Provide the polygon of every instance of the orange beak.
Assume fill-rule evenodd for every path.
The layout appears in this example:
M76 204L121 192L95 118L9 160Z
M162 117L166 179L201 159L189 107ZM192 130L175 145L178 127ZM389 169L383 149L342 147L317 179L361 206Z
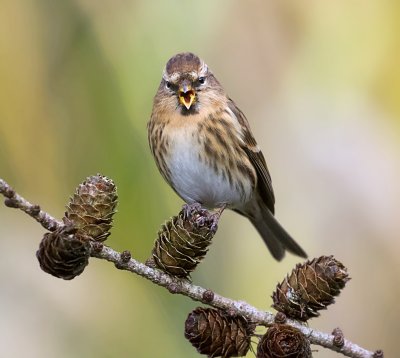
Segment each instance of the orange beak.
M181 104L182 104L189 110L193 103L195 99L195 91L192 89L190 85L185 84L179 88L179 100Z

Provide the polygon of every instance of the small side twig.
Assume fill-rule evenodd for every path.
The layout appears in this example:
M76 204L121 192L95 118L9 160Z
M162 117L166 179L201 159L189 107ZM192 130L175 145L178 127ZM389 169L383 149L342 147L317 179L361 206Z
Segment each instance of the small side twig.
M208 289L193 284L187 280L173 277L166 273L146 265L132 258L129 252L120 253L98 242L92 242L91 256L111 262L119 269L126 270L141 276L160 286L164 287L171 292L184 295L196 301L243 316L255 324L269 326L273 325L276 320L276 315L258 309L243 301L237 301L222 296ZM338 334L329 334L312 329L294 320L286 319L285 323L298 329L309 339L312 344L316 344L340 353L346 356L356 358L374 358L383 356L382 351L373 352L365 349L347 340L341 334L340 341L338 345ZM20 209L35 219L47 230L53 231L63 226L62 222L58 221L53 217L47 213L41 210L39 206L32 204L15 192L4 180L0 178L0 193L6 198L5 202L6 206Z
M47 213L41 210L39 205L32 204L17 193L15 191L7 182L0 178L0 193L6 198L4 202L7 207L16 208L20 209L40 223L44 228L50 231L54 231L63 225L62 222L58 221L53 217Z

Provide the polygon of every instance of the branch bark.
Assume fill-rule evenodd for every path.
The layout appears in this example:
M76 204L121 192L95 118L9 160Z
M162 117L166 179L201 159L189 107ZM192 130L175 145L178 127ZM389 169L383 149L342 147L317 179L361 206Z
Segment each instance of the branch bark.
M233 314L238 314L244 316L249 320L259 325L270 326L275 323L275 314L260 310L243 301L237 301L220 295L212 291L196 285L185 279L181 279L171 276L164 272L144 264L130 257L130 253L126 252L120 253L100 243L94 242L92 246L91 256L100 259L106 260L115 264L117 268L129 271L145 278L160 286L164 287L174 294L182 294L196 301L201 302L214 307L225 310ZM335 342L335 335L318 331L311 328L294 320L287 319L285 323L290 325L300 330L309 339L312 344L318 345L335 351L349 357L358 358L372 358L383 357L382 351L371 352L346 339L340 347ZM38 205L32 204L15 192L7 182L0 178L0 192L5 198L5 206L20 209L38 221L46 230L53 231L63 226L62 222L57 220L46 212L42 211Z

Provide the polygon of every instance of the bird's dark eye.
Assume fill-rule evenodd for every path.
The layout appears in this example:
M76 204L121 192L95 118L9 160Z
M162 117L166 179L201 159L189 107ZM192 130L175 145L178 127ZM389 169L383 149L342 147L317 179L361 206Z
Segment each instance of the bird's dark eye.
M171 83L168 81L166 81L166 88L170 89L171 87Z
M198 80L199 84L204 84L205 82L205 77L199 77Z

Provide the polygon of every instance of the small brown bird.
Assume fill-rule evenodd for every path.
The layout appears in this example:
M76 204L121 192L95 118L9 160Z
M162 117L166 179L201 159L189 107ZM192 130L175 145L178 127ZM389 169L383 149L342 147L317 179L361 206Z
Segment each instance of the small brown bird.
M306 253L283 228L274 217L274 206L275 200L270 177L264 157L252 134L247 120L244 114L226 94L223 88L206 64L198 57L191 53L180 53L171 58L166 65L159 88L154 99L153 111L148 126L148 136L151 150L161 174L178 195L187 203L186 210L191 210L200 206L218 210L215 215L216 221L225 208L231 209L248 218L257 229L275 259L282 260L286 250L305 258Z

